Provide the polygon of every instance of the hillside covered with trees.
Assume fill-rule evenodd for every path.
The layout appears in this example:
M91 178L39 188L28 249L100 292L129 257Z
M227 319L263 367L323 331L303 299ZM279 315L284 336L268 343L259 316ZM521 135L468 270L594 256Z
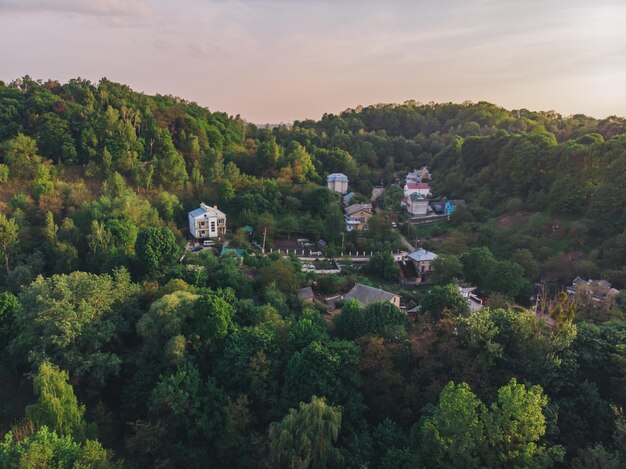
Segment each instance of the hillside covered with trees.
M503 109L488 103L375 105L268 130L172 96L148 96L104 79L96 84L78 78L65 84L26 77L0 85L0 432L0 467L77 468L203 467L380 468L451 467L625 467L626 456L626 296L622 293L607 312L572 300L561 291L577 276L605 279L626 290L626 120ZM414 227L398 210L404 174L425 164L432 169L435 194L466 201L447 221ZM261 253L295 237L325 240L329 259L346 251L379 252L362 268L352 266L333 276L305 272L298 257ZM323 304L298 300L298 289L311 285L320 295L337 295L358 280L399 290L420 311L408 314L389 303L341 302L339 314L330 317ZM208 249L196 254L187 249L187 213L204 201L228 214L227 246L242 250L242 257ZM390 251L402 248L402 235L440 253L431 289L402 290ZM347 174L356 202L369 201L373 186L385 188L367 231L345 233L339 195L325 188L327 174ZM489 307L471 313L455 284L472 283L490 296ZM543 311L550 321L529 312L536 284L543 285Z

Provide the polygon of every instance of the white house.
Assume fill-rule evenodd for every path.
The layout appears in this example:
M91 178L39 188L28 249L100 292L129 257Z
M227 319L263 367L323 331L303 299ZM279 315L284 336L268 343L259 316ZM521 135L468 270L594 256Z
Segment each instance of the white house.
M402 204L406 206L408 213L413 216L424 216L428 214L429 206L429 202L427 198L423 195L419 193L415 192L403 199Z
M224 236L226 228L226 215L215 207L211 207L201 202L200 207L188 213L190 235L197 239L216 238L220 238Z
M348 178L345 174L341 173L334 173L327 176L327 187L331 190L345 195L348 190L348 182L349 182Z
M429 183L419 182L420 183L414 182L407 182L404 187L404 197L409 197L411 194L416 193L423 195L424 197L428 197L431 195Z

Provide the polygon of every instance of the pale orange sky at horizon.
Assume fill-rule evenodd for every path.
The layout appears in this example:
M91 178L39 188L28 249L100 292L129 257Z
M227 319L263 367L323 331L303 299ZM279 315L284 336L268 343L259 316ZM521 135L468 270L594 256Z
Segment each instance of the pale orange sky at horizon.
M436 2L376 1L188 0L176 2L137 0L0 0L0 80L9 81L22 76L63 81L80 76L96 82L102 77L125 84L140 92L176 95L217 111L224 111L256 123L275 123L314 118L362 105L413 100L424 102L488 101L509 109L553 110L565 115L584 113L595 117L626 116L626 2L605 0L594 2L572 1L476 1L444 0Z

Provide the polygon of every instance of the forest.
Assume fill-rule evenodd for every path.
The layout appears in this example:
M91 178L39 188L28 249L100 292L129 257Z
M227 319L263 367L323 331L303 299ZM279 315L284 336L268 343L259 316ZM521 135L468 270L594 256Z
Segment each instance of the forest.
M0 468L312 468L529 467L618 468L626 466L626 183L626 119L503 109L487 102L378 104L268 129L172 96L149 96L108 80L41 81L26 76L0 87ZM466 201L446 220L427 225L412 225L399 205L405 173L425 165L432 169L434 194ZM305 271L299 258L274 251L281 241L295 238L324 239L328 258L357 250L376 252L364 267L347 265L339 274L323 275ZM243 254L221 255L216 249L189 252L187 215L203 201L228 215L226 241ZM402 237L439 253L431 286L410 289L400 282L398 269L389 253L402 248ZM326 187L326 175L343 172L349 179L355 202L369 202L373 187L384 188L367 231L345 233L340 196ZM340 301L338 314L330 316L324 304L299 300L297 291L310 285L318 296L339 295L358 281L399 293L412 313L386 302ZM607 308L564 293L575 277L606 280L622 291ZM456 285L476 285L489 299L487 307L471 312Z

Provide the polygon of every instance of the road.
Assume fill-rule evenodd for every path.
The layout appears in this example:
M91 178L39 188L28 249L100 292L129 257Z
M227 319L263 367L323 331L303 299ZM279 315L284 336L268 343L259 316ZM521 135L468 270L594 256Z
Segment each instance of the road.
M408 252L412 252L416 250L404 236L399 232L398 233L401 243L410 251Z

